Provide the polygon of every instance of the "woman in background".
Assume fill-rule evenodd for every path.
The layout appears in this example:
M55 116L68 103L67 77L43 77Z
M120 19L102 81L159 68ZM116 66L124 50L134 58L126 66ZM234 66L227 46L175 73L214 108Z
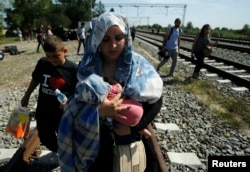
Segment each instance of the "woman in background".
M196 58L197 60L192 77L192 78L197 79L199 78L199 73L204 64L204 60L205 56L203 52L203 49L207 46L214 46L219 44L216 41L215 43L211 41L211 37L210 32L211 32L211 28L209 24L204 24L200 32L195 38L192 46L191 55L192 58Z

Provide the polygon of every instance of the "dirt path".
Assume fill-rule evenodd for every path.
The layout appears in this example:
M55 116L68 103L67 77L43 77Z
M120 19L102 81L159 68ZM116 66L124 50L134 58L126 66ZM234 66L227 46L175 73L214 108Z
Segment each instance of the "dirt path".
M18 49L21 53L17 55L11 55L7 52L4 53L4 59L0 61L0 93L4 93L9 91L17 87L27 87L31 78L31 73L36 65L37 61L40 57L44 56L44 51L43 53L41 46L39 52L36 52L37 44L37 42L31 41L28 44L27 40L22 42L18 42L0 45L0 50L5 50L5 46L17 46ZM74 57L72 56L77 56L76 53L78 43L75 39L75 41L71 41L65 42L65 46L68 50L68 54L69 58ZM79 55L78 58L76 59L79 59Z

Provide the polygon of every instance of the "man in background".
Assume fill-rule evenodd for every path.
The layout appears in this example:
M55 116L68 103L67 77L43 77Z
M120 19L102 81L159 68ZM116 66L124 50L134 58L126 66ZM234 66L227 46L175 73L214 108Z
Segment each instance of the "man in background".
M173 74L176 66L178 53L179 53L180 45L180 36L181 32L180 28L181 20L178 18L176 18L174 24L175 25L168 30L167 30L165 35L164 37L162 49L163 47L164 51L165 49L166 55L163 59L158 65L156 70L159 71L160 69L169 59L171 56L172 62L171 67L168 75L169 77L173 77Z
M85 42L86 36L85 31L86 33L85 28L85 24L86 23L82 22L80 27L78 28L77 33L78 47L77 54L79 54L80 49L82 43L83 45L83 50L84 52Z

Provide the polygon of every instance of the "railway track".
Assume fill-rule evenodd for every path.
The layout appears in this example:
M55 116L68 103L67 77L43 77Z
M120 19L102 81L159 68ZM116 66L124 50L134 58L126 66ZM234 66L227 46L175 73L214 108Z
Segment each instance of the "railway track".
M204 68L205 68L211 72L215 73L221 77L225 79L227 79L231 81L237 85L241 87L245 87L249 89L250 89L250 66L225 59L218 56L210 55L212 56L207 57L205 61ZM154 46L159 47L162 45L162 35L153 35L148 33L142 32L138 32L136 36L142 40L143 40ZM182 52L178 55L182 58L193 63L196 63L196 60L190 57L190 54L191 50L189 47L181 46ZM235 45L230 47L226 47L229 49L234 46L233 50L236 51L238 50ZM246 50L250 51L250 47ZM191 41L191 39L188 40Z
M223 49L238 51L246 53L250 53L250 40L238 40L222 38L216 38L212 37L213 42L214 41L218 41L219 43L218 47L221 48L225 48ZM163 37L165 33L162 32L158 33L152 33L149 31L142 30L138 30L137 33L138 34L143 34L141 33L157 36L155 37L161 36L159 37ZM193 42L194 38L194 36L182 34L181 36L181 40L191 42Z
M212 40L221 42L226 43L240 45L246 46L250 46L250 40L238 40L234 39L222 38L212 38ZM185 35L185 34L180 37L188 39L189 38L192 40L195 38L191 35Z

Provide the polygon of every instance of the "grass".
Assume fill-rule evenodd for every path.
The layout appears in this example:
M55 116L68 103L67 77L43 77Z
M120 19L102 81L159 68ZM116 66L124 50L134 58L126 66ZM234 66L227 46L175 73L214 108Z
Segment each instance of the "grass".
M5 52L5 59L0 61L0 71L1 75L0 84L1 87L6 88L10 85L14 87L14 86L19 84L19 82L24 82L26 78L30 77L32 71L36 62L40 55L41 54L33 53L35 49L33 44L29 44L25 42L20 43L17 37L9 37L1 36L0 39L0 46L2 50L5 50L4 45L7 44L12 44L12 43L17 46L19 51L23 53L16 55L11 55L10 56L8 52Z
M16 37L8 37L1 35L0 38L0 45L4 44L11 43L18 41L18 38Z
M204 80L196 80L193 82L186 83L184 74L180 73L176 70L174 79L175 81L175 85L193 94L197 97L198 101L202 103L207 106L212 113L220 118L222 122L228 123L231 126L238 129L246 130L250 130L250 106L246 104L244 98L232 97L225 95L209 82ZM149 57L149 61L156 67L159 61L152 57L149 53L144 50L142 50L146 57ZM167 74L169 69L165 64L160 71Z
M210 83L206 81L202 80L197 80L197 81L189 83L190 84L183 85L183 89L193 93L197 98L200 101L204 104L215 114L220 117L221 120L231 125L232 127L240 129L249 129L250 127L250 106L245 103L244 98L239 99L238 97L230 97L223 94L215 87Z

